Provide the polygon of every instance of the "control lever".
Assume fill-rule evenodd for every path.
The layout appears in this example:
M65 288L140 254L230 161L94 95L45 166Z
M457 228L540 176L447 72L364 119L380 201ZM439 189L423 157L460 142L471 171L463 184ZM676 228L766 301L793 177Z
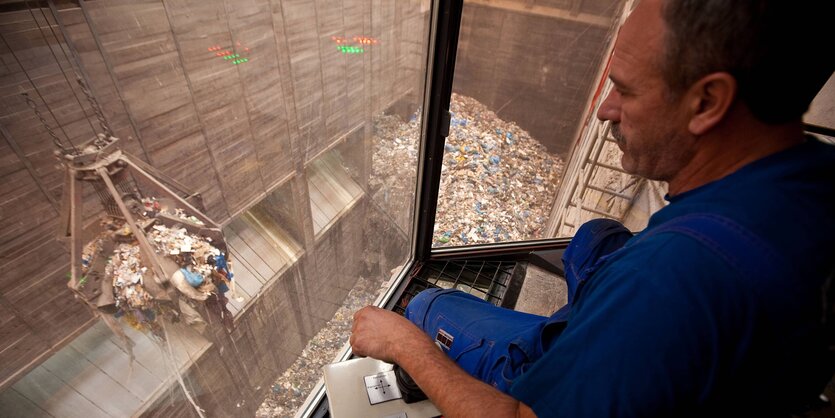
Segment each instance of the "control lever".
M427 399L426 395L418 386L407 372L395 363L394 370L397 384L403 397L403 401L407 404L418 402Z

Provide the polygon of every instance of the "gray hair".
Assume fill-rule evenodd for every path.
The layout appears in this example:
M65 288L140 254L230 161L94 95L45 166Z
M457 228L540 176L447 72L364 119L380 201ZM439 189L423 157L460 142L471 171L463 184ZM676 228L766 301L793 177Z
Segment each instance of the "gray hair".
M800 118L814 97L835 69L835 56L831 52L831 36L827 33L830 26L827 21L828 1L748 0L665 0L663 14L667 29L662 69L666 81L674 95L679 94L705 75L715 72L728 72L737 79L738 90L737 98L745 103L759 120L772 124L784 123Z

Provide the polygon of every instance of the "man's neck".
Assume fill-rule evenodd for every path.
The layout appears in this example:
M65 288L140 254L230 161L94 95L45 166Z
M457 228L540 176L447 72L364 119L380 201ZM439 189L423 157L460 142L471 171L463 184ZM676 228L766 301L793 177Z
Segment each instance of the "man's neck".
M734 120L729 120L709 133L698 139L698 149L691 160L676 176L669 180L669 195L673 196L683 193L724 177L753 162L801 143L804 139L801 121L777 125L768 125L752 118L735 115Z

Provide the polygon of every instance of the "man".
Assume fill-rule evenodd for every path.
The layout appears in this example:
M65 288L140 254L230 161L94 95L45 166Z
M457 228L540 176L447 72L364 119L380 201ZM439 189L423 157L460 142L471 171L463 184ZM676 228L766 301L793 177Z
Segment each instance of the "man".
M447 417L472 416L664 416L738 414L748 416L785 415L817 393L832 375L821 331L821 290L835 263L835 148L803 135L801 115L833 70L832 54L827 52L823 6L764 0L642 0L621 30L609 70L614 89L599 108L598 117L612 122L612 131L623 153L624 170L669 184L669 205L651 217L648 227L635 237L614 221L597 220L582 226L564 255L570 303L548 319L495 308L459 292L433 290L421 293L408 306L406 318L371 306L356 313L351 342L355 353L396 363L405 369Z

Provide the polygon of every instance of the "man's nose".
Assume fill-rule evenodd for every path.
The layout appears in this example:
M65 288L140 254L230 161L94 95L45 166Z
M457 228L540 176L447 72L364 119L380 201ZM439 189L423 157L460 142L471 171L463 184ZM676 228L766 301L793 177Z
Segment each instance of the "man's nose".
M617 91L613 89L608 94L599 108L597 114L598 119L604 121L608 120L616 123L620 123L620 112L619 95Z

